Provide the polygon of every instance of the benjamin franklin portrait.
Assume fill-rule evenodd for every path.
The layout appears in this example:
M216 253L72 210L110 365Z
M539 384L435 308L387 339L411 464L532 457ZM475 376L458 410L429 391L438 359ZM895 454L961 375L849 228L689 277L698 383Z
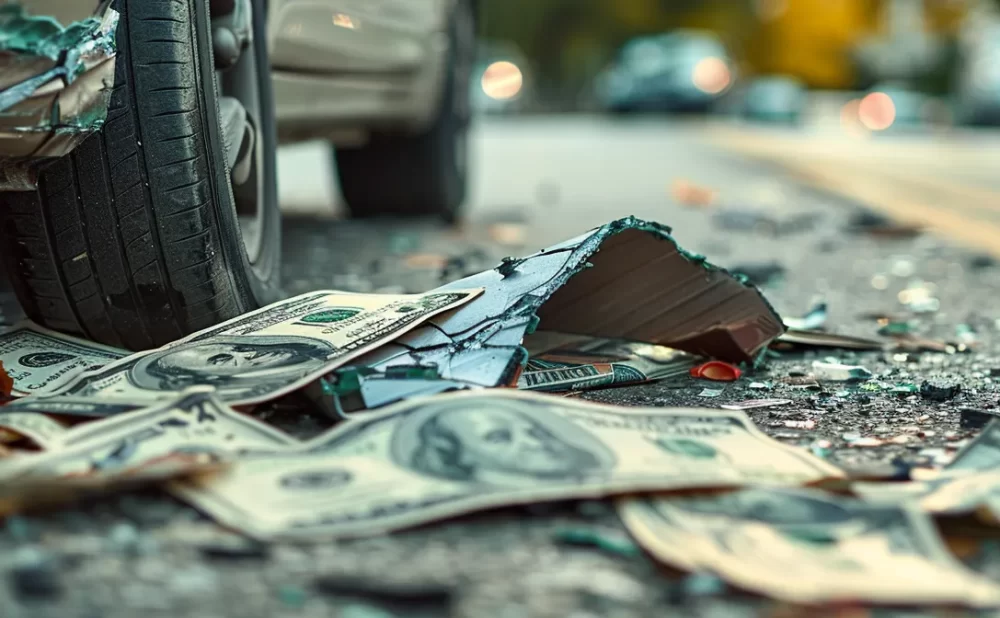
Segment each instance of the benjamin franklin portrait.
M237 399L243 396L269 391L295 381L321 369L328 360L337 354L336 347L322 340L297 336L269 336L216 337L206 340L184 344L151 353L140 358L128 370L129 381L144 389L158 391L176 391L194 385L214 386L223 399Z
M464 481L503 486L525 486L548 482L579 482L608 476L615 466L615 455L599 439L584 428L560 416L546 405L528 401L514 402L496 399L458 396L450 399L445 397L415 409L397 426L392 439L392 455L396 463L423 474L453 481Z

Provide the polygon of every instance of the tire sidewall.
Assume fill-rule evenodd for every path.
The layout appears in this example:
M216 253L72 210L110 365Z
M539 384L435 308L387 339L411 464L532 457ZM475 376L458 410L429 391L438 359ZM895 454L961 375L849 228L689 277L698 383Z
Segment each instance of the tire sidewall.
M219 240L237 295L247 301L241 310L245 312L278 300L280 269L280 209L278 204L275 106L267 51L266 14L263 0L252 0L254 37L253 51L256 55L261 114L258 120L258 136L263 146L262 192L260 206L260 253L256 264L251 265L244 245L231 184L219 114L220 87L215 71L208 0L191 0L194 8L199 76L205 99L203 117L212 169L212 179L215 189Z

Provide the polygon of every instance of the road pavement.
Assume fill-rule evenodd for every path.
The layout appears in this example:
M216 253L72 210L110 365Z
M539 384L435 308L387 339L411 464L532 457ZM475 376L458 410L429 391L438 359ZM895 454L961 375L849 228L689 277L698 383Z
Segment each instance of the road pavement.
M328 287L365 291L420 291L467 273L491 267L500 257L528 253L607 221L631 214L672 225L681 245L733 270L769 265L780 273L761 287L781 314L804 314L818 298L828 302L831 330L872 337L878 325L867 313L899 314L917 320L921 334L953 340L960 324L975 332L975 350L965 354L784 353L715 398L701 396L705 383L690 379L588 393L586 399L630 405L713 407L756 397L792 398L792 406L750 414L770 435L860 471L944 460L976 432L962 425L963 408L996 412L998 390L991 373L1000 368L999 268L958 237L930 234L890 240L844 230L852 216L870 206L835 188L854 184L851 173L830 171L835 180L816 186L789 164L818 154L774 160L749 151L783 132L720 134L717 124L644 118L612 121L593 117L544 118L494 119L475 126L474 181L467 218L451 229L429 221L345 221L340 217L324 147L309 145L281 153L282 200L286 210L285 280L288 293ZM154 494L133 494L59 513L10 519L0 535L0 569L10 576L26 570L52 592L42 601L26 600L23 583L0 586L0 616L59 616L495 616L815 616L844 614L783 607L729 591L710 578L686 578L664 572L640 554L566 544L567 528L619 540L624 531L606 503L596 501L499 510L381 538L312 546L278 545L266 553L247 545L218 547L236 541L188 507ZM887 384L917 384L926 379L960 383L963 392L947 403L833 385L818 391L780 386L779 378L807 370L813 360L827 356L865 366ZM263 417L304 438L330 424L295 398L258 412ZM915 316L900 302L900 292L918 280L940 304L938 311ZM716 191L711 207L684 206L671 189L678 180ZM1000 574L996 557L964 556L985 570ZM773 384L761 390L747 388L751 380ZM757 225L743 226L749 215L759 216Z

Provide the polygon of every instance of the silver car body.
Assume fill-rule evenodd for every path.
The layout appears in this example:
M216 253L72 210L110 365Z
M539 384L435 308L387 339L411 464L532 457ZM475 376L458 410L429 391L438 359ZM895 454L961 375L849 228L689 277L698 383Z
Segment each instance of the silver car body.
M288 140L325 136L337 141L363 140L369 130L418 131L429 123L438 107L446 68L448 19L457 0L271 0L269 20L270 44L280 137Z
M447 23L457 0L269 0L269 36L279 136L284 142L321 137L342 144L364 143L371 131L418 132L431 122L441 100L448 48ZM32 15L50 16L65 25L90 17L96 3L83 0L25 0L20 3ZM9 86L0 75L0 90Z

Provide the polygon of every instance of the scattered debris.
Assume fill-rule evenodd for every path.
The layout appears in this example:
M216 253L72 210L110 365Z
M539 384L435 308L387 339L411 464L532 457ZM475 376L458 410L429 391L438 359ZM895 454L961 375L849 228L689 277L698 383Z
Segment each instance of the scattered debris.
M733 365L719 361L710 361L691 368L689 372L692 377L716 381L720 381L729 382L738 380L742 376L742 371L737 367Z
M671 187L671 194L674 200L680 205L696 207L706 207L710 206L716 201L717 192L705 186L698 185L682 179L679 179L674 181Z
M818 302L802 318L794 318L784 317L783 321L786 327L790 329L813 331L824 328L828 315L828 310L827 303L823 302Z
M880 325L877 333L882 336L893 337L900 337L908 335L912 333L915 327L913 321L901 320L893 320L886 318L879 319Z
M754 400L747 400L731 404L723 404L719 408L731 410L744 410L760 408L783 406L792 403L792 400L783 399L758 399Z
M21 599L39 601L56 599L64 593L64 586L60 577L58 562L54 556L40 549L28 546L14 550L12 564L9 573L10 583L15 594Z
M525 225L518 223L499 223L494 223L489 226L489 234L491 239L496 243L502 246L509 247L520 247L524 246L527 233Z
M0 396L4 399L10 399L14 387L14 381L5 368L2 361L0 361Z
M384 578L368 578L353 576L322 575L313 580L313 589L320 593L350 599L360 599L390 609L402 611L406 615L412 615L416 612L432 610L440 612L449 608L454 602L455 592L452 586L435 582L413 582L403 583L388 581Z
M269 545L238 537L228 539L203 544L198 547L200 553L208 560L222 562L267 560L270 554Z
M945 341L927 338L913 333L892 336L893 349L912 352L936 352L949 354L953 354L969 351L969 347L964 344L958 343L950 343Z
M940 308L940 301L934 295L936 286L928 282L918 280L909 282L908 286L897 295L899 302L904 305L912 312L916 314L925 314L937 312Z
M872 211L863 210L852 216L848 224L847 231L856 234L865 234L873 236L888 238L911 238L922 233L924 227L917 225L898 222Z
M919 390L921 397L928 400L941 402L949 400L955 397L961 391L961 384L957 382L931 381L924 381L920 386Z
M432 318L425 324L351 363L383 374L392 366L436 366L440 381L490 388L515 384L528 358L522 342L528 332L557 331L565 334L648 343L733 363L751 363L785 327L758 290L708 263L704 257L686 253L677 246L666 227L629 216L525 258L507 260L497 268L443 286L430 293L445 293L459 289L482 288L486 291L467 307ZM365 408L378 407L408 397L441 392L433 379L419 386L405 379L368 379L361 395ZM678 304L664 303L666 298L684 299ZM679 324L675 316L686 316Z
M440 254L430 253L415 253L407 256L403 261L407 267L417 269L428 269L437 270L442 269L448 264L449 260L448 256Z
M822 388L818 381L813 376L785 376L778 379L780 383L790 387L799 389L820 390Z
M969 259L969 267L974 270L981 270L995 267L997 264L997 260L992 255L986 254L978 254Z
M774 236L798 233L812 229L819 217L811 213L800 213L781 220L759 211L744 209L719 209L713 217L713 223L722 230L752 232Z
M827 381L838 381L842 382L863 381L870 379L872 376L871 372L863 366L846 365L833 361L828 360L826 361L814 361L812 364L812 373L817 379Z
M606 552L629 558L641 555L641 551L635 543L625 535L613 530L600 530L592 528L574 527L570 528L561 528L555 531L554 537L557 542L569 545L595 547Z
M956 336L959 344L969 347L974 347L978 342L978 336L974 329L969 324L958 324L956 327Z
M766 263L744 264L736 266L730 269L733 274L744 277L750 283L757 286L763 287L775 282L784 276L786 269L780 264L776 262L770 262Z
M287 584L278 587L277 596L280 602L286 607L298 609L303 607L306 603L308 599L308 592L299 586L292 584Z
M815 428L815 421L810 419L811 420L787 420L783 421L782 425L787 428L796 429L811 430Z
M647 382L684 375L698 358L668 347L627 341L566 336L547 332L539 332L526 336L523 344L530 357L517 382L518 389L554 392L591 389Z
M712 398L717 397L724 393L725 389L723 388L713 389L715 388L704 388L699 392L698 396L706 398Z
M709 573L694 573L687 576L683 579L681 584L684 595L688 597L697 598L701 598L718 596L725 592L727 588L726 584L719 576Z
M999 417L995 414L975 408L963 407L959 408L960 418L960 425L963 429L974 430L983 428L991 420Z
M758 231L772 234L778 227L778 222L771 217L759 211L730 209L721 209L714 214L713 219L714 224L721 229L733 231Z
M775 349L802 347L830 348L860 350L881 350L887 347L885 343L875 340L842 335L821 331L790 329L777 338L771 347Z

